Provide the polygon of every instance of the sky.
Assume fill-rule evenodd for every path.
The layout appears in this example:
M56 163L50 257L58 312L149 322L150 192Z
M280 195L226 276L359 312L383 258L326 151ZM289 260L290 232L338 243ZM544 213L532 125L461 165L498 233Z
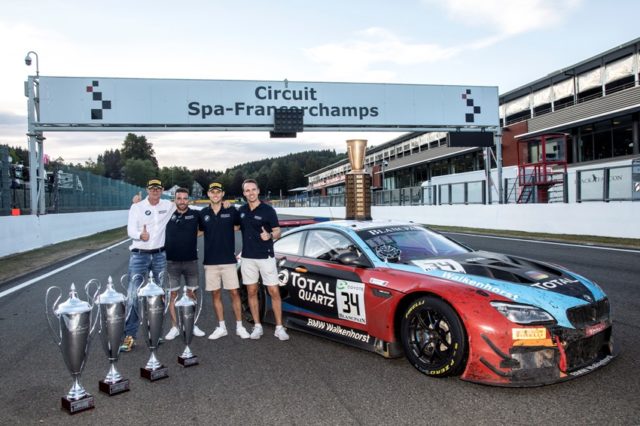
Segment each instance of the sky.
M324 0L315 2L288 0L193 0L185 2L158 0L151 1L2 0L0 11L0 143L27 149L27 105L23 82L35 72L35 62L28 68L23 60L28 51L38 52L40 76L162 78L181 79L396 83L447 85L497 86L501 94L639 37L640 2L636 0L436 0ZM268 132L142 132L153 145L160 166L224 170L237 164L314 149L332 149L345 153L347 139L367 139L372 147L401 135L393 132L356 132L303 132L294 139L270 139ZM47 132L44 153L72 164L95 159L106 150L120 148L126 132Z

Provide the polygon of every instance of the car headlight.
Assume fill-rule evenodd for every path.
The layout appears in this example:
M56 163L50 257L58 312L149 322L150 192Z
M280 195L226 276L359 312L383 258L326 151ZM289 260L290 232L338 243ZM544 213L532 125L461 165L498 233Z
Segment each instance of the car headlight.
M519 324L537 324L555 322L555 318L550 314L542 309L529 305L515 304L495 301L490 303L495 309L512 322Z

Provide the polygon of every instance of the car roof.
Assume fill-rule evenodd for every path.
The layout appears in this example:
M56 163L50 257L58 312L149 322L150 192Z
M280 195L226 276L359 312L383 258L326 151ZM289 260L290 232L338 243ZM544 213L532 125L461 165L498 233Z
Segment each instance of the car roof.
M405 226L420 226L422 225L409 221L387 220L371 220L367 221L347 220L338 220L334 221L322 222L308 226L313 227L326 226L340 228L345 228L357 231L382 227Z

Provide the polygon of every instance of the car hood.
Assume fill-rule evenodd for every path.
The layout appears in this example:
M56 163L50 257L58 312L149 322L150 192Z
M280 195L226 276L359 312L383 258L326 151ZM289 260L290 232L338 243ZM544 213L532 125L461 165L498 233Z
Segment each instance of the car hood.
M405 264L387 264L393 269L404 270L441 278L457 283L475 287L488 293L497 294L518 303L533 305L544 309L554 316L561 326L573 327L566 316L566 310L574 307L593 303L606 297L604 293L596 284L581 276L555 265L519 257L484 251L477 251L469 253L410 261Z

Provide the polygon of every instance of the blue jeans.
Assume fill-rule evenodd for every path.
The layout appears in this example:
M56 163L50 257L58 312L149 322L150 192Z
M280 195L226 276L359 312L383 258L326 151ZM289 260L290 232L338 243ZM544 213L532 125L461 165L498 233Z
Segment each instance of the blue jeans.
M136 337L140 320L138 313L137 292L139 288L146 278L148 271L152 271L155 283L162 287L162 280L164 279L167 261L166 260L166 254L163 250L163 252L151 254L131 252L128 271L129 283L128 287L127 318L125 326L125 335L128 336Z

